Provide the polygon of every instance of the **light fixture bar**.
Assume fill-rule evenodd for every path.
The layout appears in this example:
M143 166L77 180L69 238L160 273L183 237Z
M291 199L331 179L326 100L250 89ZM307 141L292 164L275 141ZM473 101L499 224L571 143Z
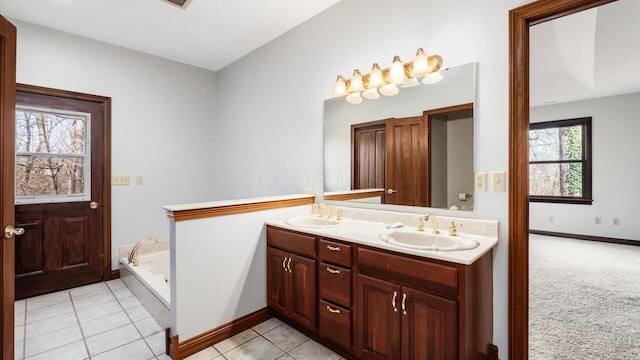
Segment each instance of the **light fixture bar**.
M439 71L443 63L443 58L439 55L432 55L428 57L429 65L434 65L429 73L433 73ZM406 77L410 78L413 71L413 61L403 63L404 71ZM364 88L368 88L370 75L369 73L365 74L362 74L362 79ZM383 79L387 79L391 68L386 68L382 70L382 75ZM350 87L351 79L349 79L344 81L347 89L351 88Z

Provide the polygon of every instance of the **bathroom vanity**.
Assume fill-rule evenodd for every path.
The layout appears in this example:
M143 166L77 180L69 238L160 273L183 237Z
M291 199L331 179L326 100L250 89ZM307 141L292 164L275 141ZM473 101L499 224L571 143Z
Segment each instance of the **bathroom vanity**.
M477 220L460 220L471 232L460 237L475 240L479 246L471 250L444 251L419 249L416 245L396 246L384 236L394 232L381 222L349 219L348 224L303 222L281 221L267 222L267 303L279 317L349 358L368 359L485 359L493 336L493 288L492 284L493 248L497 242L497 222L485 222ZM448 236L446 227L435 237L439 241L456 240L456 236ZM415 228L405 227L401 231L416 232L419 237L433 229L428 228L422 233Z

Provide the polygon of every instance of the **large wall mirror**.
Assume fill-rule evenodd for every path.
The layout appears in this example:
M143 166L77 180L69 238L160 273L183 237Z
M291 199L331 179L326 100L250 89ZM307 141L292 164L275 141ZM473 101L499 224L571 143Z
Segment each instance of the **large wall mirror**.
M387 208L391 205L397 205L466 210L473 210L474 134L473 110L475 99L476 64L466 64L440 71L443 76L441 81L433 84L402 88L397 95L364 101L359 104L349 104L344 98L326 99L324 107L324 200L360 202L374 205L365 205L374 208Z

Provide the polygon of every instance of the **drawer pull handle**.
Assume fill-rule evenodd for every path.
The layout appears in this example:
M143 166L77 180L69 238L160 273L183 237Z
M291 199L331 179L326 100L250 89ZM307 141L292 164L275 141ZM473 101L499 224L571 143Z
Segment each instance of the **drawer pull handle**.
M333 269L328 267L326 269L329 273L334 274L339 274L340 272L341 271L337 269Z
M334 246L336 247L329 245L327 245L327 249L329 249L331 251L340 251L340 247L338 246Z
M406 293L403 293L402 304L401 303L402 309L402 311L405 316L407 314L406 307L406 301L407 297Z
M394 312L398 312L398 310L396 304L397 293L395 290L394 293L392 300L392 304L394 311Z
M292 258L289 258L288 261L287 266L289 274L290 273L292 272L291 268L290 264L291 266L291 262Z
M332 313L339 314L342 312L338 309L334 309L329 306L326 306L327 310Z
M287 269L286 271L286 264L285 266L287 259L287 257L284 257L282 264L283 269L286 273Z

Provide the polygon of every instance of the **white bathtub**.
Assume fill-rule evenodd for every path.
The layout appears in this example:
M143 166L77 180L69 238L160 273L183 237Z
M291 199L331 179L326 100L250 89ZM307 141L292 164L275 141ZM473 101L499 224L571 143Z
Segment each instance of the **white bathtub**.
M142 254L138 256L139 266L130 265L127 258L122 258L120 262L120 278L138 299L149 313L154 317L163 328L168 326L169 321L170 301L170 257L169 250L164 250Z

